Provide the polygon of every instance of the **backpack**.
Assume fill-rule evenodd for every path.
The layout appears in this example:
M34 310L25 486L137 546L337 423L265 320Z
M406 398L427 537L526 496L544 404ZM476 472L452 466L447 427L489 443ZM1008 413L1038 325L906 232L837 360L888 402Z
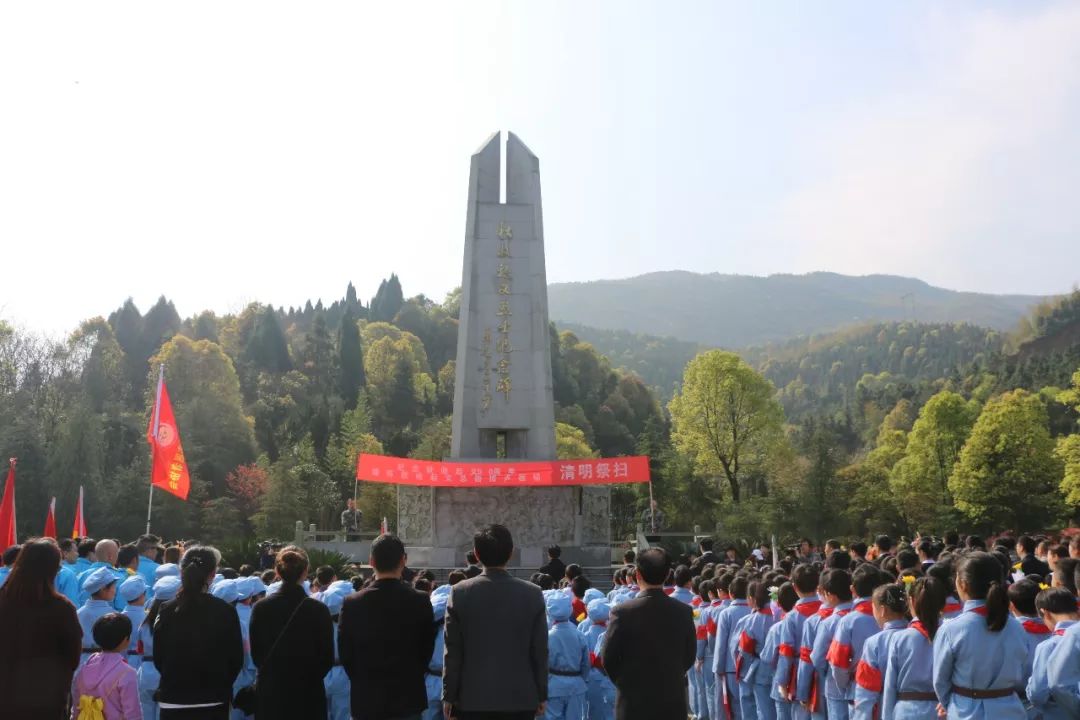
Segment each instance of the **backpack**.
M104 713L104 699L114 692L123 676L123 672L117 672L114 680L110 688L104 693L100 697L86 694L81 694L78 699L78 714L75 720L106 720Z

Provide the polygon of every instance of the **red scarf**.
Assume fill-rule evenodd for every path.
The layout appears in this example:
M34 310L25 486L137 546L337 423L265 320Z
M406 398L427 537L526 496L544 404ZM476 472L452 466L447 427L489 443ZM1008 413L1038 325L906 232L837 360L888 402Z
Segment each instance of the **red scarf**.
M818 617L824 619L828 618L833 614L834 610L832 607L821 607L817 612Z
M810 602L799 604L797 603L794 609L805 618L817 613L821 607L822 603L818 600L814 600Z
M932 641L927 630L924 625L917 619L912 621L908 626L916 630L924 637L929 641Z
M1026 619L1021 622L1023 627L1029 634L1038 635L1046 635L1051 633L1051 631L1044 623L1031 619Z
M872 600L866 600L858 603L854 606L853 611L861 613L865 615L871 616L873 615Z

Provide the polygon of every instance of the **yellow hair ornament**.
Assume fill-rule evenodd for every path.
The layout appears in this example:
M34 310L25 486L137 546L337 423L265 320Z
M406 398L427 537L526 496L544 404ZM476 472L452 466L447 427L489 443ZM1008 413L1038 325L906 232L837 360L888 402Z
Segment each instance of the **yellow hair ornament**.
M1013 569L1016 570L1020 570L1021 568L1021 564L1022 563L1018 562L1013 565Z
M1049 584L1041 583L1039 585L1040 590L1045 590L1050 588Z
M907 575L902 578L902 582L906 585L912 585L916 580L915 576Z
M579 623L583 621L587 618L587 613L581 613L576 619Z

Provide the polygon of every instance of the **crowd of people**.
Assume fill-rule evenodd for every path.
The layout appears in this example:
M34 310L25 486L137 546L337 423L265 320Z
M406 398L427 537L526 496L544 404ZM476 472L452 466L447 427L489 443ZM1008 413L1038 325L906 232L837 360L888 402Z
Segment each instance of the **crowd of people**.
M212 546L165 546L152 534L130 543L37 539L4 550L0 573L0 717L120 720L281 718L403 720L550 718L554 720L695 720L1080 718L1080 628L1076 587L1080 577L1080 537L1063 544L1032 536L918 538L896 545L884 535L871 544L826 542L821 553L806 539L775 560L767 546L756 547L743 561L731 545L718 556L706 539L695 553L673 558L660 547L627 554L606 594L551 546L547 563L526 582L506 571L514 546L509 529L495 524L478 532L464 566L439 585L433 572L411 570L402 541L384 534L371 544L371 574L340 578L332 567L311 568L302 548L278 548L270 568L227 568Z

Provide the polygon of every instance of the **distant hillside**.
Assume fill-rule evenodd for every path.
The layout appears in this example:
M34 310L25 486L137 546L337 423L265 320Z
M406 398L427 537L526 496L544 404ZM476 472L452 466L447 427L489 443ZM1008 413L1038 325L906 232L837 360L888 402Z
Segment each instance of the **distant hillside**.
M912 320L931 323L968 323L998 330L1009 330L1045 298L1037 296L979 294L941 289L916 279L884 275L854 277L828 273L760 277L671 271L648 274L628 279L554 284L549 287L550 317L563 327L572 324L674 338L708 346L738 348L780 342L793 338L821 334L855 324Z

